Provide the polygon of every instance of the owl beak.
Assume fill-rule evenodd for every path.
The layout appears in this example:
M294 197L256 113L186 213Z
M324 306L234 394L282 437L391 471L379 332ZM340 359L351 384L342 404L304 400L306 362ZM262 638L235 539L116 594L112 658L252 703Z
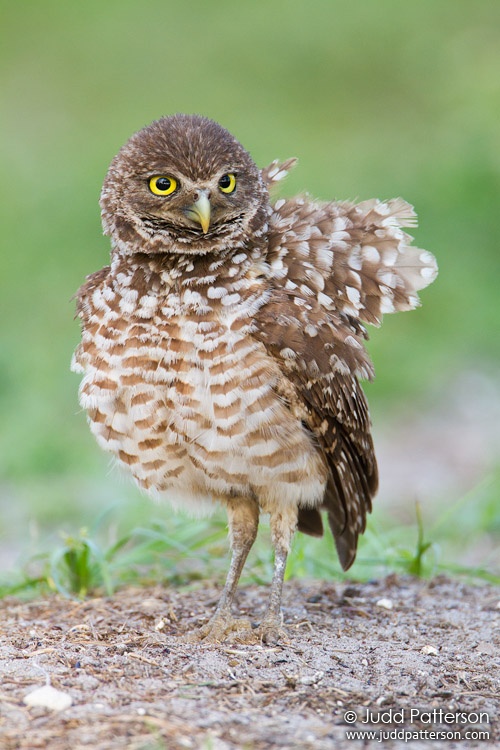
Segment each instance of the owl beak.
M211 215L211 205L207 194L205 191L201 191L199 198L191 205L186 210L186 214L192 219L201 225L203 233L205 233L209 230Z

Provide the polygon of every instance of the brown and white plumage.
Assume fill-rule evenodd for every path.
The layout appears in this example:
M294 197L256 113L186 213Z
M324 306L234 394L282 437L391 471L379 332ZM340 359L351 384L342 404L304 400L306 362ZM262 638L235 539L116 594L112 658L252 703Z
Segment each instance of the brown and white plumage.
M111 266L90 276L78 295L78 314L82 323L82 341L75 354L73 368L84 374L79 396L98 442L130 470L140 487L194 513L210 510L218 500L227 507L233 553L229 576L215 615L201 634L215 640L225 637L234 624L229 611L241 570L256 534L260 511L269 513L276 565L268 608L261 625L262 638L276 640L279 628L281 590L287 554L295 528L314 535L322 534L321 511L325 509L343 568L350 567L378 484L367 403L357 378L371 378L374 370L364 347L365 323L380 324L383 313L412 309L418 305L417 292L435 278L437 270L432 254L412 247L403 227L415 225L414 210L403 200L320 203L302 197L270 203L267 188L277 183L296 162L292 159L259 171L241 145L215 122L196 116L175 115L158 121L133 136L113 161L104 184L101 201L104 229L112 238ZM163 196L153 193L159 185L165 187Z

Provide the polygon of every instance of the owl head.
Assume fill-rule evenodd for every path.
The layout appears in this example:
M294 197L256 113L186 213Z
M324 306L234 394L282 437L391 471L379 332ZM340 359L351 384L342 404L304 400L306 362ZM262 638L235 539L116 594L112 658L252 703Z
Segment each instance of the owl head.
M115 251L127 254L140 253L155 254L159 253L204 254L256 243L265 231L269 207L269 198L259 170L247 152L231 134L217 123L201 116L179 114L157 120L132 136L112 161L102 189L101 204L104 232L113 238Z

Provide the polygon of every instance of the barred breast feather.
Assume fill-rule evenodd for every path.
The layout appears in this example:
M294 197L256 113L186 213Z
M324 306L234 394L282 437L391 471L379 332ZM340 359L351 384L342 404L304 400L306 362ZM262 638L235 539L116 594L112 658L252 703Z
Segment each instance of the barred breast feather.
M240 287L231 304L224 304L227 295L217 291L221 286L187 284L179 293L171 291L151 295L151 288L161 283L161 274L145 274L128 262L95 274L80 292L79 313L84 323L83 339L75 355L73 369L85 372L80 389L80 404L87 410L91 428L101 446L129 468L140 486L156 495L168 497L174 504L200 511L210 509L213 499L238 495L260 497L263 503L278 499L308 505L320 502L326 482L326 462L317 449L312 436L278 393L287 389L278 362L252 333L254 328L253 315L268 297L265 285L259 294L252 282ZM163 279L164 289L169 290L169 280Z

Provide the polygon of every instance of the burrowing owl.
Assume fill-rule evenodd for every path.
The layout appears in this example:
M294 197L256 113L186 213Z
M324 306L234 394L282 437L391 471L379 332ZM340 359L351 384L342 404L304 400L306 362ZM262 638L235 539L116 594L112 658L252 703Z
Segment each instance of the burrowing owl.
M357 379L373 377L373 367L364 347L365 323L379 325L384 313L413 309L419 304L417 293L437 276L436 262L430 253L414 247L402 228L416 225L413 208L402 200L324 203L301 197L270 202L268 190L288 172L295 159L259 170L239 142L217 123L199 116L176 115L158 120L134 135L113 160L103 186L101 201L103 226L112 243L111 265L91 275L78 293L78 312L82 325L82 340L74 356L73 369L84 374L79 395L98 443L130 471L141 488L197 515L222 502L228 513L232 558L227 580L215 613L199 637L221 641L235 626L230 609L242 567L256 537L260 512L269 513L275 564L269 600L259 631L265 642L277 641L280 624L280 603L286 559L295 529L319 537L323 531L321 511L325 511L344 570L355 560L358 534L362 533L378 483L367 403Z

